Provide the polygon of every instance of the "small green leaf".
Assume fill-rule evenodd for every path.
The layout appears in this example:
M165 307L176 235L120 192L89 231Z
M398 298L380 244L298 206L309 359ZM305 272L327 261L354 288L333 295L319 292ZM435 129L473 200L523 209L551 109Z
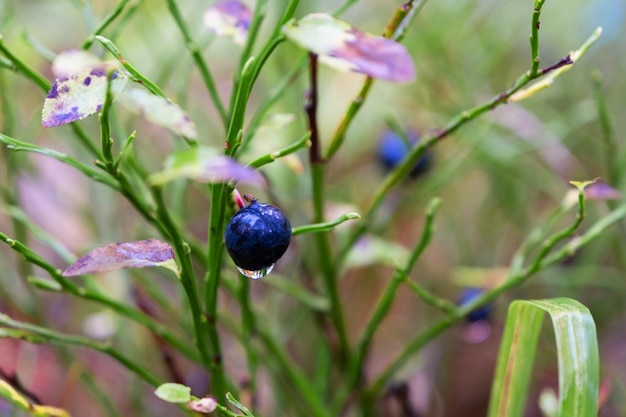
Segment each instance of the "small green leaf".
M93 250L79 259L71 265L63 272L63 276L76 276L127 268L137 268L161 266L172 270L177 273L178 269L173 269L174 259L174 252L170 245L156 239L150 239L146 240L120 243L111 243Z
M584 181L569 181L570 183L571 184L575 186L579 191L584 191L586 187L594 183L599 180L599 178L595 178L595 179Z
M191 389L184 385L176 383L164 383L158 387L155 391L155 395L161 399L167 402L174 403L185 403L189 402L193 399L191 395Z
M187 138L194 139L198 138L195 124L191 121L187 115L179 106L164 98L141 89L130 89L123 92L118 98L118 102L133 112L141 114L149 121L158 125L164 127L177 134Z
M244 166L233 159L219 153L215 149L204 147L194 147L194 148L173 153L167 160L165 169L163 171L153 174L148 178L148 182L154 185L160 185L177 179L186 178L202 182L217 183L239 182L257 186L264 186L266 183L264 177L257 171L249 167Z
M100 111L105 101L107 89L107 66L103 64L99 67L83 70L68 77L56 80L49 92L45 100L42 112L42 127L54 127L78 121ZM111 78L111 93L115 98L124 88L128 79L121 71L115 71Z
M312 13L297 21L292 21L283 26L282 31L290 40L320 57L320 61L338 70L362 73L374 78L382 79L394 82L405 83L412 82L415 78L415 67L412 59L404 46L392 40L363 32L327 14L319 13Z
M521 417L524 412L540 330L545 312L549 314L555 331L558 359L559 381L558 417L597 417L598 407L599 373L599 360L597 339L594 321L588 309L577 301L565 298L543 300L515 300L510 307L502 340L492 390L488 417Z

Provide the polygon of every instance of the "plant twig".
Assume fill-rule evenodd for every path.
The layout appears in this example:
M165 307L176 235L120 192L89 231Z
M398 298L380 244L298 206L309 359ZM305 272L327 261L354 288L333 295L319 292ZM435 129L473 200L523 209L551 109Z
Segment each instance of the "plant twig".
M95 37L104 31L123 11L129 0L120 0L116 7L112 10L102 22L92 32L82 45L82 49L86 50L90 48L94 41Z

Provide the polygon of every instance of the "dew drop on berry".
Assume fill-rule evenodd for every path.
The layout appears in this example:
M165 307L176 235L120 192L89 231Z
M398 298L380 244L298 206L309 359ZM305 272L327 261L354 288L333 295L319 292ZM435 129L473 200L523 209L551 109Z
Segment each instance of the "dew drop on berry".
M256 271L248 270L242 268L237 266L238 271L243 275L249 278L254 279L260 279L271 273L274 267L274 263L269 266Z

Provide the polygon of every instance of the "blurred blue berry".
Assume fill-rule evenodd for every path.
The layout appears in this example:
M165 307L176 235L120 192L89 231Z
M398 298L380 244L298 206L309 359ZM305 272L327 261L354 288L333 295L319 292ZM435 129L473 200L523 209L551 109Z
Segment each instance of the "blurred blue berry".
M411 146L401 137L393 131L390 130L383 133L380 139L378 150L379 161L385 170L389 171L395 168L404 158L410 150L419 140L419 134L411 130L407 131L407 135ZM431 152L427 150L410 172L410 177L415 178L424 173L430 168L432 156Z
M490 317L493 308L489 305L485 305L474 310L467 316L467 321L471 323L488 320ZM473 287L469 287L464 289L459 298L458 304L461 306L465 305L469 303L481 295L485 291L481 288Z
M224 236L227 250L234 262L239 268L249 271L258 271L270 268L286 251L290 243L291 235L291 225L280 209L272 205L260 203L253 199L248 206L238 211L231 219L226 228Z

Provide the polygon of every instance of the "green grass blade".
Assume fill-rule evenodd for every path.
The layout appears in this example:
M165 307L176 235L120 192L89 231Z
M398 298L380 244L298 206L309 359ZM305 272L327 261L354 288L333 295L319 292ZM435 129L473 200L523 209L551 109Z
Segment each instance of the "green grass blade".
M539 334L545 312L549 314L554 328L557 347L559 376L559 416L578 417L592 417L597 415L599 380L599 360L597 340L594 322L588 309L577 301L565 298L556 298L547 300L518 300L511 304L500 349L489 409L488 417L521 417L524 412Z

